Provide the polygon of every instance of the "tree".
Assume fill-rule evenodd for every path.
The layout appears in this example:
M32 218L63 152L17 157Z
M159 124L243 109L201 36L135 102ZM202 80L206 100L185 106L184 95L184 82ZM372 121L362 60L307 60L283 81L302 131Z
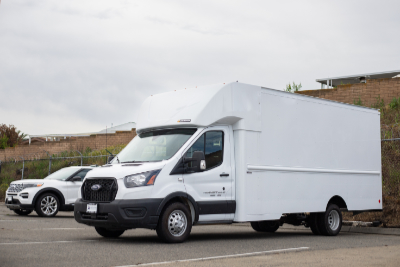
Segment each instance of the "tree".
M27 135L28 134L23 133L20 131L13 125L0 124L0 149L3 149L7 147L13 147L21 143L23 140Z
M299 91L301 91L299 90L303 87L302 86L300 82L297 86L294 81L292 85L290 83L286 85L286 87L285 91L288 92L293 93Z

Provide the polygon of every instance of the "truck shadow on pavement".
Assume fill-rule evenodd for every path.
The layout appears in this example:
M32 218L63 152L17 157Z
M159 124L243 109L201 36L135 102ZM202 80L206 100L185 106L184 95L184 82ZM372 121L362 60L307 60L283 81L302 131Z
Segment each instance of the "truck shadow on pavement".
M291 237L302 237L308 236L312 238L317 237L310 232L304 231L298 231L294 232L288 232L266 233L250 233L246 232L222 233L195 233L191 234L188 240L184 244L193 242L226 241L228 240L233 241L243 241L260 240L285 239ZM105 242L110 241L120 243L127 243L148 244L153 243L166 244L160 240L154 232L154 235L126 236L122 236L118 238L112 239L99 238L99 241Z

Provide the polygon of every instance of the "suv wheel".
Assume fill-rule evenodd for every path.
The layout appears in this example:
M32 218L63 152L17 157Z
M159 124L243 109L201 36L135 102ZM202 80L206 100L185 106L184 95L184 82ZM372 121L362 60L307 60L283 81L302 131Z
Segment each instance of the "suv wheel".
M15 213L22 216L26 216L30 214L33 210L19 209L15 209L17 210L13 210L14 212Z
M168 243L180 243L185 241L189 236L191 231L192 225L192 221L191 214L187 206L179 202L169 204L165 209L160 217L159 222L156 229L157 235L164 241Z
M95 227L95 229L99 235L100 235L107 238L116 238L123 234L126 231L124 230L116 230L110 229L99 227Z
M45 193L41 195L40 195L37 201L36 202L35 209L37 213L40 217L53 217L58 213L60 205L58 198L54 194L50 193Z

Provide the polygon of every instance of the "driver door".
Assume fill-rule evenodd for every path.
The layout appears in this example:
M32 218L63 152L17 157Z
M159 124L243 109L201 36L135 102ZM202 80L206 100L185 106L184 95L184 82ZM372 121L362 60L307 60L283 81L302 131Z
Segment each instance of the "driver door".
M203 151L205 156L206 168L203 172L187 173L182 174L187 193L195 199L199 208L199 221L216 221L231 220L233 212L230 204L232 197L232 181L230 155L230 149L229 130L228 126L214 126L206 129L203 133L192 145L185 153L182 157L191 158L194 151Z

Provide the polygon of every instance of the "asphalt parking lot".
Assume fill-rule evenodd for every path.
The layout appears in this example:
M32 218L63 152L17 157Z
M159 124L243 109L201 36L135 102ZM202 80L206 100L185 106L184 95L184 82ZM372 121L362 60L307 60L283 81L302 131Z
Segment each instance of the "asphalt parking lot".
M318 266L322 265L331 266L339 264L344 265L367 265L397 266L400 259L400 236L392 235L364 234L343 232L336 237L315 236L307 229L303 227L293 228L281 228L275 234L256 233L248 224L199 226L193 228L189 241L182 244L164 244L158 238L155 231L140 229L127 231L119 239L106 239L99 236L93 228L76 223L71 212L61 212L54 218L40 218L34 212L30 215L25 217L16 215L5 207L4 203L0 203L0 266L121 266L165 262L164 266L178 265L183 266L287 266L295 264L299 266L313 265ZM178 260L190 260L182 262L172 262ZM203 260L210 257L217 258Z

